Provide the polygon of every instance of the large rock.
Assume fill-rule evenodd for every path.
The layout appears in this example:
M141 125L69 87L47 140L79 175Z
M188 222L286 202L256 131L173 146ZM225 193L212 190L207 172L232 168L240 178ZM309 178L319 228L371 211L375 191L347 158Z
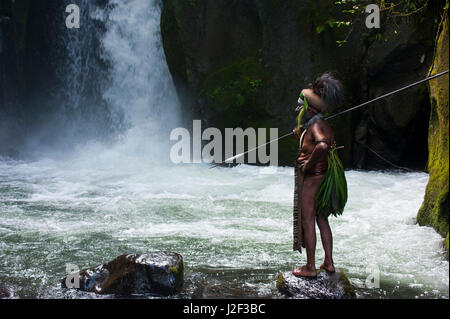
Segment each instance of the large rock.
M315 278L296 277L290 272L279 273L276 284L278 289L282 294L298 299L352 299L356 297L353 285L349 281L345 273L340 270L336 270L336 272L331 274L323 270L320 270Z
M428 82L430 91L431 111L428 140L429 156L428 162L429 178L423 203L418 213L417 220L420 225L429 225L436 229L442 236L446 238L445 242L447 253L449 249L449 151L449 86L448 88L449 74ZM432 67L430 71L431 74L436 74L449 69L449 27L448 12L444 11L443 17L439 28L439 32L436 41L436 50Z
M11 298L13 294L9 288L2 284L0 284L0 299L6 299Z
M136 254L122 255L106 264L84 270L80 272L80 290L90 292L101 294L115 294L120 295L139 294L146 293L163 296L172 295L180 291L183 285L184 277L184 265L182 256L176 253L168 252L151 252L149 253L140 255ZM62 281L63 287L66 287L66 278Z

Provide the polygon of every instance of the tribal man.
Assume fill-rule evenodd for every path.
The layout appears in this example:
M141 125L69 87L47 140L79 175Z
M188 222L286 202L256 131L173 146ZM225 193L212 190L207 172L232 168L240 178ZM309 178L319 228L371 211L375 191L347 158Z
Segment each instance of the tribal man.
M301 252L301 247L306 248L307 260L306 265L292 270L293 275L305 277L313 277L317 275L315 264L315 256L316 240L315 221L319 228L325 255L324 261L320 268L330 272L335 271L332 253L333 240L331 230L328 221L328 215L335 212L327 211L318 213L317 204L317 195L326 174L328 169L330 152L335 145L333 130L323 118L324 112L329 112L339 104L342 99L343 91L343 85L329 73L324 73L300 93L299 105L297 109L300 113L298 118L299 126L294 130L294 134L300 141L298 157L295 164L294 222L294 250ZM330 200L336 198L336 189L332 188L329 193L334 195L329 196ZM330 207L337 206L333 203L324 205ZM345 182L345 205L347 193ZM342 163L337 159L342 169L342 177L343 173ZM342 213L343 207L341 202L342 209L338 214Z

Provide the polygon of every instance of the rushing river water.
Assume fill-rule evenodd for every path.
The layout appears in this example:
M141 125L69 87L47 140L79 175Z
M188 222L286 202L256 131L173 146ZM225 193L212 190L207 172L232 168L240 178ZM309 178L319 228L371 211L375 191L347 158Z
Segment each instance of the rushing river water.
M279 168L275 171L244 165L229 169L209 169L207 165L175 166L155 165L144 158L128 157L112 152L93 152L82 159L59 161L16 162L4 160L0 162L0 281L11 287L16 298L90 298L99 297L86 293L67 292L60 288L59 279L64 277L66 264L74 264L82 268L104 263L124 253L140 253L157 250L175 251L183 255L186 263L186 278L183 292L176 297L212 298L223 297L279 297L275 284L277 273L305 262L305 256L292 251L292 218L293 168ZM422 201L428 177L425 173L368 172L348 171L347 176L349 187L349 201L342 217L330 219L334 237L334 257L337 267L347 272L360 298L449 298L449 266L444 256L441 237L431 228L417 226L415 216ZM374 265L379 268L380 288L370 289L364 286L368 268ZM318 235L317 264L324 257Z

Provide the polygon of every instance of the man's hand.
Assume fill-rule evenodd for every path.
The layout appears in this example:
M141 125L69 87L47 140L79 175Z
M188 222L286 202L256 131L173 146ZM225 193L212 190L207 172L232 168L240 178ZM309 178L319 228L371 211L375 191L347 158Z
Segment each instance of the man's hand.
M300 139L301 133L302 129L303 131L303 126L301 125L299 130L297 127L292 130L292 131L294 135L297 139Z
M310 161L308 161L306 156L300 156L297 158L297 162L300 166L301 171L303 174L305 170L309 162Z

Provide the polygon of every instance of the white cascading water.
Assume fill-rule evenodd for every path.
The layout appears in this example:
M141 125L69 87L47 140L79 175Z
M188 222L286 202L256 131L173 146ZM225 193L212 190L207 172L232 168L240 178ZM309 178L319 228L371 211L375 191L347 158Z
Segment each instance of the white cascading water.
M161 12L161 1L144 1L132 0L122 1L110 0L104 9L87 0L72 1L66 0L64 4L75 3L81 8L81 29L68 29L62 24L59 37L62 47L67 52L58 70L59 77L64 79L57 94L61 103L57 108L57 113L66 114L57 118L66 120L64 130L70 132L83 132L91 135L90 150L98 155L100 149L105 148L101 144L101 136L96 136L97 132L103 134L102 130L116 134L115 148L118 153L140 155L152 160L167 162L170 130L180 125L180 105L165 58L159 24ZM102 110L102 105L98 105L99 98L106 107L106 111ZM100 24L106 26L106 31L99 29ZM97 101L91 96L98 95ZM92 130L91 123L97 127ZM70 133L65 132L70 140ZM81 145L81 150L87 146Z
M157 160L169 156L169 129L177 125L179 113L177 99L164 56L159 28L160 2L145 0L111 0L107 9L97 8L82 0L82 5L90 10L90 17L106 23L106 33L102 34L102 55L110 65L108 83L102 94L111 112L123 113L128 128L113 147L95 143L78 149L75 157L62 161L47 159L31 162L0 159L0 282L7 284L17 298L94 298L109 297L61 290L59 281L65 274L66 264L74 264L84 268L106 262L121 254L159 250L175 251L183 255L186 263L186 281L181 297L207 298L234 297L279 297L275 285L277 273L305 262L306 256L292 251L292 224L293 168L282 167L270 174L256 167L244 165L230 169L211 169L206 165L177 166ZM387 298L449 298L449 263L445 260L441 237L431 227L419 227L414 220L422 201L428 177L426 173L368 172L348 171L349 200L343 215L330 221L334 236L334 258L337 267L346 271L351 281L358 286L358 297ZM369 266L377 266L380 272L380 288L371 289L364 286ZM319 236L317 246L317 260L318 266L323 255ZM81 57L80 66L89 63Z
M91 74L99 71L97 66L93 63L96 53L92 48L93 43L98 32L93 24L90 16L92 1L88 0L79 0L75 1L69 0L65 0L63 4L68 5L72 3L77 4L82 9L80 13L80 19L83 23L82 28L68 31L66 26L63 23L60 28L58 37L62 47L66 50L65 58L57 71L59 77L64 79L61 83L61 87L59 93L65 103L63 106L68 112L73 111L79 108L82 102L82 98L88 86ZM63 20L68 13L63 12Z
M139 154L167 160L170 130L176 127L179 123L180 108L174 85L166 63L162 42L160 28L161 5L160 1L124 0L110 0L109 5L113 8L107 11L98 10L97 15L106 25L107 31L102 40L104 55L111 65L111 83L103 96L112 110L119 110L125 114L125 121L129 127L122 145L121 152Z

